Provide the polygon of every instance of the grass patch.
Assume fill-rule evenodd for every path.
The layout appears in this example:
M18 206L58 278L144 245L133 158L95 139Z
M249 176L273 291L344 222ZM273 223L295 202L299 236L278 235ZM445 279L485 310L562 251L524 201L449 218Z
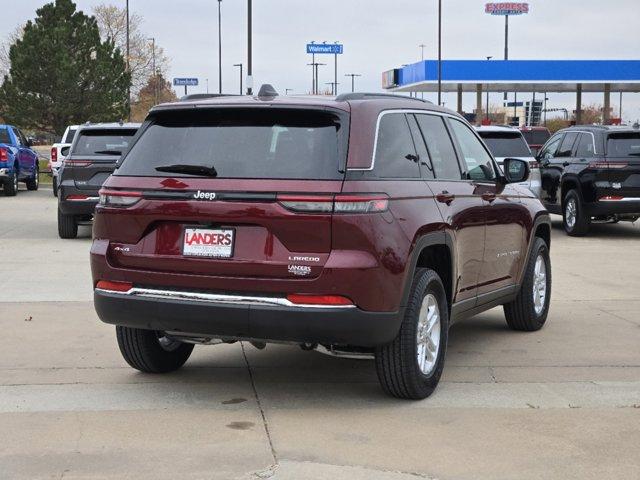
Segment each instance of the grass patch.
M48 169L48 160L43 159L39 159L39 172L40 170L39 179L39 183L42 185L52 185L52 175L49 173L45 173Z

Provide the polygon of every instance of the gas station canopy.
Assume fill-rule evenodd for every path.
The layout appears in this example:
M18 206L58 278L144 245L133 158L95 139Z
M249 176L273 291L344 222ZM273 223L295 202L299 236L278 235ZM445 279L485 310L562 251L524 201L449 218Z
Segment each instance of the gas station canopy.
M442 72L442 92L476 92L479 84L484 91L499 92L575 92L579 90L583 92L640 92L640 60L443 60L441 64ZM382 76L383 88L398 92L436 92L438 88L438 60L425 60L384 72Z

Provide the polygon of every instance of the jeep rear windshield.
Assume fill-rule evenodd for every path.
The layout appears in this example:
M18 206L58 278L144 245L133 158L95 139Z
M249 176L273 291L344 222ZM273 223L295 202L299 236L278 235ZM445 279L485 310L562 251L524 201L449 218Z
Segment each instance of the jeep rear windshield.
M623 132L619 133L613 133L608 136L607 147L607 156L612 157L624 157L629 156L640 157L640 132Z
M531 153L529 148L520 133L514 132L479 132L480 136L485 142L495 157L503 158L508 157L530 157Z
M214 170L216 178L307 179L342 179L346 157L347 130L343 116L319 109L278 109L270 107L255 108L239 108L161 111L152 116L150 124L123 160L115 174L122 176L154 176L193 177L196 173L160 171L156 169L168 166L187 166L192 169Z
M80 132L72 151L72 155L120 155L127 150L137 129L83 129Z

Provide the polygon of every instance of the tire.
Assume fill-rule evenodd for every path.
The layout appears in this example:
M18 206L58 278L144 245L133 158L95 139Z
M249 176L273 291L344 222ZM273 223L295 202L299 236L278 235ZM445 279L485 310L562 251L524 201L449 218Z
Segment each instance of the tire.
M52 186L54 198L58 196L58 189L57 176L53 176L52 181Z
M39 184L39 166L36 164L34 177L27 180L26 183L27 189L30 191L34 191L38 190Z
M424 399L433 393L440 379L444 365L449 325L449 314L445 290L438 274L431 269L419 269L414 276L408 303L400 329L395 339L389 344L376 348L375 357L377 374L383 390L389 395L403 399ZM420 351L427 352L427 343L422 343L419 347L421 318L425 321L424 327L433 326L427 330L433 331L433 336L425 335L431 338L430 356L419 357ZM420 314L431 311L436 307L435 311L439 316L439 332L429 316ZM423 362L422 367L419 363L422 357Z
M121 326L116 326L117 340L122 356L131 367L145 373L165 373L177 370L187 361L192 352L194 345L172 340L166 348L160 342L161 337L166 339L161 332L133 328Z
M590 227L590 217L585 214L579 193L575 190L570 190L563 199L563 226L567 234L571 236L582 236L586 235ZM573 210L573 214L571 214L572 206L576 210Z
M78 229L78 225L75 216L63 214L58 207L58 229L59 237L63 239L72 239L77 237Z
M548 314L551 295L551 267L548 246L542 238L536 237L525 271L521 288L516 298L511 302L503 306L506 320L508 325L512 330L525 331L537 331L545 324ZM541 271L544 265L544 280L536 273ZM541 289L544 285L544 298L541 298Z
M6 178L4 183L3 190L5 196L16 196L18 191L18 172L15 168L12 175Z

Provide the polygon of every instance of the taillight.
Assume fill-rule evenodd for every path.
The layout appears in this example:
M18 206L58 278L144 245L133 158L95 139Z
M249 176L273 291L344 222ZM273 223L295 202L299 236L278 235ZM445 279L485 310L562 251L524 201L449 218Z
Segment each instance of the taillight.
M626 162L622 162L600 161L594 161L589 163L589 168L598 169L619 169L624 168L629 164Z
M609 196L604 196L599 198L599 201L620 201L624 199L624 197L623 196L619 196L611 195Z
M353 306L353 302L349 299L345 297L336 295L319 295L297 294L290 294L286 297L292 304L303 305L349 306Z
M57 162L57 149L56 147L52 147L50 156L51 158L51 162Z
M297 212L316 213L328 213L333 212L337 214L360 213L374 213L383 212L388 209L388 196L381 194L341 194L333 196L329 195L309 195L287 194L278 194L277 199L280 204L289 210Z
M101 280L97 282L96 288L98 289L111 291L118 292L126 292L132 289L134 285L130 282L113 281Z
M90 198L88 195L76 194L67 195L65 199L69 201L85 201L89 199Z
M0 162L7 162L8 160L8 152L6 148L0 148Z
M80 167L86 167L92 165L93 163L92 161L84 160L71 160L65 159L65 166Z
M101 189L99 192L99 205L110 207L128 207L138 202L142 198L142 193L138 191L123 191L117 190Z

